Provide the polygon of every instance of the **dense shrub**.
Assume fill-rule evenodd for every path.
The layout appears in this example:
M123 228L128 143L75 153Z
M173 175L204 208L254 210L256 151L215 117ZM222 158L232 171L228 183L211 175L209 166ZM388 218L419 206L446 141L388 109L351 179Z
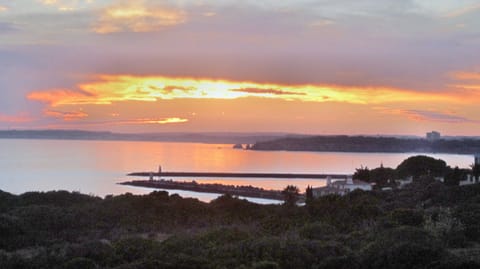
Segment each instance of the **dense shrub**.
M226 195L222 196L208 204L194 199L185 199L162 191L140 196L129 194L100 198L69 192L28 193L21 195L13 195L0 191L0 268L250 268L475 268L478 264L478 252L475 248L480 240L480 186L445 186L429 177L421 176L408 187L387 192L379 191L355 191L344 196L330 195L309 201L308 209L302 206L260 205Z

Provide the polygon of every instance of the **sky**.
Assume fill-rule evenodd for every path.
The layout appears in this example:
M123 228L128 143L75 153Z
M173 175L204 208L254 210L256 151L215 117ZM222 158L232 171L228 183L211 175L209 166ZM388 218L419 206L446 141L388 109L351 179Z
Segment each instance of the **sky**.
M279 132L313 134L423 135L433 129L445 135L480 135L480 0L284 0L249 1L209 0L156 1L144 0L0 0L0 129L68 129L125 132Z

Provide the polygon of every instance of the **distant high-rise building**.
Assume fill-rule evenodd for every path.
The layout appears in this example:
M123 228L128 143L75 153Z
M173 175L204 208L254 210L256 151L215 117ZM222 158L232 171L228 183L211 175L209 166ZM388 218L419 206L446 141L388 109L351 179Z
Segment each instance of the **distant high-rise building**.
M434 141L440 139L441 135L440 133L436 131L434 131L426 133L426 136L427 140Z
M474 158L474 164L479 165L480 165L480 154L476 154Z

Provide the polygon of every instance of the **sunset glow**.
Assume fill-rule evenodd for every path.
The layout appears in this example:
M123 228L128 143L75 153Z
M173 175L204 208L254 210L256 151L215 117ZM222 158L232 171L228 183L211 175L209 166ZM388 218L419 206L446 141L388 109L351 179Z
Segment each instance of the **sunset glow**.
M375 104L401 102L449 102L453 101L461 103L474 101L454 93L420 93L410 90L382 87L355 87L332 85L290 85L266 84L251 82L239 82L223 80L184 78L172 78L159 76L143 77L124 75L117 76L107 75L99 75L96 80L78 85L78 90L56 90L36 91L29 94L28 99L45 102L53 106L91 104L109 104L122 101L140 101L153 102L159 99L169 100L182 98L205 99L233 99L247 97L257 97L279 99L288 101L292 100L314 102L342 102L360 104Z
M480 27L478 2L468 0L455 2L438 1L434 4L414 0L408 5L371 0L359 5L328 1L321 5L290 1L281 4L275 1L241 3L209 1L160 2L147 0L119 1L38 1L20 0L13 2L0 0L0 56L2 60L0 83L0 128L56 128L140 132L180 131L185 132L233 131L242 132L287 132L317 134L422 134L432 130L454 135L476 135L480 119L480 67L478 31Z
M0 0L0 209L0 268L283 268L480 268L480 227L475 219L480 213L480 0L249 0Z

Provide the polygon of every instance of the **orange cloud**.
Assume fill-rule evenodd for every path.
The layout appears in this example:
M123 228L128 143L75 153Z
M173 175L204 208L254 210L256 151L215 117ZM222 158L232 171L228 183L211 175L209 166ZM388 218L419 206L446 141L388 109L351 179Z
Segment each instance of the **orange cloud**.
M51 110L47 110L43 113L47 116L56 118L60 118L64 120L65 121L73 121L82 119L88 117L88 114L82 111L67 112Z
M27 96L28 99L40 101L48 103L54 106L61 104L67 105L68 104L80 104L85 103L90 104L95 103L93 104L107 104L100 101L94 102L95 97L90 94L86 92L79 92L66 89L54 89L49 91L41 91L29 93Z
M476 95L472 98L468 98L455 92L420 92L411 90L388 87L370 87L331 85L283 85L271 83L262 83L208 79L204 78L183 78L159 76L104 75L99 75L92 81L79 84L76 90L53 90L32 92L28 95L28 99L46 102L52 106L90 104L109 104L122 101L144 101L153 102L159 99L177 99L182 98L205 99L233 99L253 96L257 97L314 102L342 102L358 104L376 104L405 102L412 103L450 103L455 102L459 103L474 102L479 99Z
M454 80L461 81L460 83L455 83L448 86L464 90L466 92L470 92L474 94L480 95L478 91L479 89L480 91L480 73L478 72L469 72L460 71L456 72L452 72L450 75Z
M10 115L0 114L0 122L13 123L20 123L31 122L33 119L31 117L24 115Z
M429 110L415 109L393 109L377 107L375 109L388 114L405 116L409 119L417 121L424 121L452 123L472 123L479 122L474 120L451 113L442 112Z
M475 84L477 85L471 84L453 84L449 86L453 87L458 88L466 90L473 90L475 91L480 90L480 84Z
M460 71L458 72L453 72L451 75L454 79L459 80L480 80L480 73L478 72L466 72Z
M113 126L136 125L161 125L174 124L185 123L189 121L188 119L176 117L172 117L168 118L147 118L129 119L109 120L93 121L89 121L75 122L75 126ZM66 120L70 123L71 121ZM58 127L60 126L55 126Z
M173 8L161 6L150 6L145 4L144 1L124 1L119 4L115 4L108 7L103 10L98 21L93 28L94 32L103 34L128 31L126 32L145 32L156 31L171 26L184 23L186 20L186 13L181 10Z
M4 6L0 5L0 12L3 12L8 10L8 8Z

